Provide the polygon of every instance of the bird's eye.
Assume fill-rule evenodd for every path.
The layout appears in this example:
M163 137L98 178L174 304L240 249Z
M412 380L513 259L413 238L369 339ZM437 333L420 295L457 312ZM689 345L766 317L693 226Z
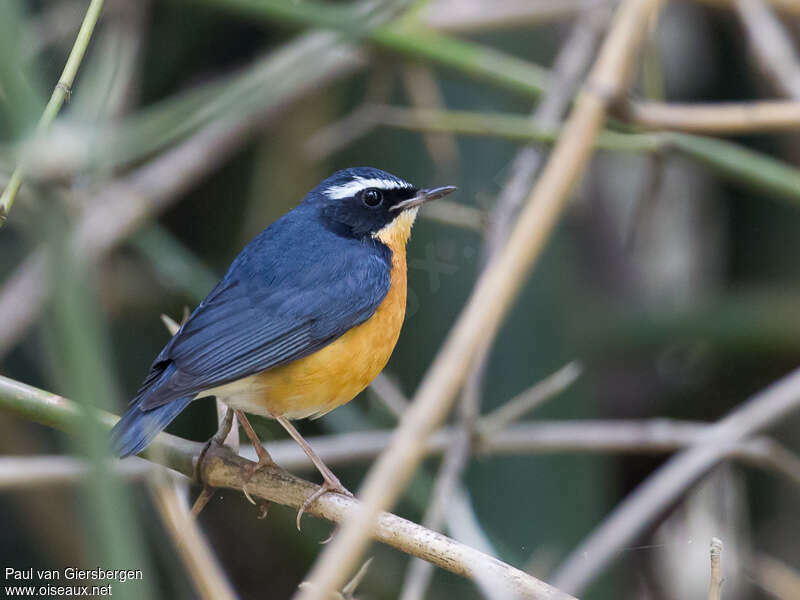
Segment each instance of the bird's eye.
M375 208L379 206L383 201L383 195L381 191L373 188L364 191L362 198L364 205L370 208Z

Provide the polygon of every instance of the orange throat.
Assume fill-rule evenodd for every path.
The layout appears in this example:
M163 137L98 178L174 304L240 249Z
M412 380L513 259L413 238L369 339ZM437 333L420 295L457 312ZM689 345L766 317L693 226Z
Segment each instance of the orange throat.
M396 218L372 236L385 244L392 250L393 254L401 253L405 259L405 247L410 237L413 226L418 212L418 208L413 208L402 212Z

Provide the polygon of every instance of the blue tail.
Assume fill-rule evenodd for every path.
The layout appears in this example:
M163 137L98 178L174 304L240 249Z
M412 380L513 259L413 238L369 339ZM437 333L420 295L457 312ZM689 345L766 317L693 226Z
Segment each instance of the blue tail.
M146 411L139 408L139 402L131 406L111 431L111 442L114 452L122 458L130 455L137 454L147 447L158 433L165 429L192 400L194 396L189 396L176 399L156 408Z
M151 409L140 408L144 401L163 389L163 384L167 383L175 370L173 365L156 367L150 374L127 411L111 430L111 442L114 452L122 458L130 455L137 454L147 447L158 433L165 429L192 400L194 395L179 397L170 400Z

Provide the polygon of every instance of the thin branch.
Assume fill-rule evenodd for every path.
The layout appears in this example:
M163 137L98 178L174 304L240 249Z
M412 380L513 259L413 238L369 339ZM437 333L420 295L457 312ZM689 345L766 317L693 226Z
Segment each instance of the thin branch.
M652 101L631 102L616 110L618 115L633 125L652 130L667 130L711 134L731 134L794 130L800 127L800 100L777 100L734 103L695 104L668 103ZM384 125L430 131L449 131L472 135L495 135L521 141L530 139L551 144L560 132L554 127L544 127L524 121L522 117L462 111L441 111L417 109L411 111L379 106L371 113L365 112L364 117L378 119ZM604 131L597 141L599 148L623 151L647 151L653 148L645 142L647 136Z
M510 596L518 595L535 600L567 600L571 598L545 583L488 555L390 513L381 513L370 531L372 537L404 552L430 561L442 568L472 579L487 575L503 585ZM246 481L249 494L298 509L307 498L319 490L318 486L294 476L283 469L268 467L252 473L252 462L233 454L228 448L214 448L209 451L203 464L202 480L209 485L241 491ZM75 431L86 413L74 403L62 397L4 377L0 376L0 405L18 415L67 432ZM203 445L191 442L166 434L160 434L145 453L145 457L193 478L196 473L195 464ZM337 494L325 494L309 507L306 512L340 524L360 511L360 503L355 499ZM113 414L96 412L97 418L109 428L118 420Z
M706 431L696 445L678 454L657 470L623 501L614 510L589 537L573 550L558 570L556 576L557 585L568 590L581 590L615 558L623 548L630 545L670 505L674 502L705 473L726 456L739 441L770 426L800 407L800 369L792 372L752 397Z
M402 81L410 104L422 108L443 108L446 104L438 82L432 70L428 67L417 64L405 64L401 70ZM422 137L430 158L440 167L448 167L456 163L459 153L455 138L451 133L431 133Z
M494 334L546 242L566 204L569 192L589 161L593 141L604 121L608 105L626 89L639 43L652 13L658 6L658 0L627 0L619 7L614 24L566 127L506 246L490 264L480 278L466 308L462 312L439 355L423 380L412 404L397 429L391 444L371 468L361 489L362 508L349 519L319 557L309 576L315 587L299 592L301 600L322 600L329 591L339 588L357 564L380 512L394 502L421 458L421 443L446 415L484 338Z
M575 24L563 48L559 53L554 64L550 87L526 125L532 128L543 130L558 128L595 53L600 37L607 27L611 14L611 6L604 6L585 11ZM510 167L509 174L498 197L487 234L487 262L502 247L510 232L516 216L530 192L545 157L544 149L531 145L519 150Z
M495 0L491 3L480 0L436 0L428 4L421 13L422 21L428 26L441 31L458 32L467 32L503 29L517 29L534 25L570 18L602 5L610 4L607 0L538 0L534 2L527 0Z
M581 420L536 422L516 425L477 440L473 449L477 456L583 453L604 454L659 454L672 452L697 444L712 426L705 423L655 419L641 421ZM68 456L0 457L0 489L77 482L87 471L86 463ZM306 438L321 458L331 466L351 465L370 461L388 446L393 429L354 432ZM743 441L729 448L730 457L780 475L796 485L800 485L800 459L769 438L761 437ZM277 440L264 444L277 463L290 471L311 471L315 468L303 451L291 440ZM6 410L60 429L66 428L58 407L55 422L18 405L7 395L9 385L0 379L0 405ZM425 456L440 455L453 444L459 428L445 427L433 433L422 448ZM130 460L118 464L119 475L136 478L148 472L148 462ZM163 443L188 452L199 452L203 445L164 434ZM241 449L242 456L256 461L255 449L244 444Z
M800 486L800 458L772 439L763 437L743 441L738 447L734 447L731 453L731 457L741 459L751 464L770 471L785 478L796 486Z
M104 0L91 0L88 8L60 78L45 108L37 126L37 134L46 131L54 120L61 108L65 100L69 100L74 80L90 40L96 24L102 11ZM4 224L13 205L25 173L24 167L21 162L15 169L6 188L0 198L0 228Z
M761 0L735 0L735 7L741 23L749 38L751 52L755 57L761 69L784 95L800 101L800 69L792 40L768 4Z
M410 108L387 105L375 105L370 107L370 112L364 113L366 118L372 119L381 125L419 131L446 131L466 135L499 137L518 142L553 144L559 139L562 133L561 127L550 125L542 125L533 121L527 116L506 113ZM654 134L625 134L603 130L594 142L596 149L626 152L644 152L662 150Z
M621 454L661 454L683 449L698 444L713 426L704 423L654 419L645 421L609 420L553 421L515 425L487 436L478 436L473 449L476 455L514 455L580 453ZM393 434L392 430L376 430L315 437L307 439L326 463L332 465L347 465L371 460L387 447ZM800 458L770 438L758 437L727 446L722 456L735 459L782 477L795 486L800 486ZM313 466L304 454L287 440L269 443L268 448L276 462L293 471L312 470ZM424 456L440 455L457 442L459 435L458 427L445 427L431 434L423 448ZM255 451L245 446L242 450L244 456L255 460Z
M717 537L711 539L710 548L710 580L708 596L708 600L721 600L721 589L723 580L721 562L721 555L723 547L723 542Z
M396 419L400 419L405 411L408 407L408 400L402 392L396 382L393 381L390 376L385 373L380 373L370 384L368 389L377 396L387 409Z
M151 483L151 493L160 516L182 559L201 598L205 600L235 600L237 596L198 525L196 519L192 518L187 507L185 497L175 481L161 476Z
M362 104L347 115L331 123L326 124L310 136L304 144L304 149L309 160L321 162L330 156L365 136L375 128L375 123L367 116L373 104L387 102L393 89L393 74L389 71L384 69L382 64L378 63L377 67L373 69L370 75Z
M582 366L578 361L572 361L557 371L510 400L480 419L480 431L483 436L488 437L493 433L501 431L517 420L554 396L560 394L575 382L582 372Z
M70 456L54 455L45 455L41 456L6 456L0 457L0 490L8 490L57 485L67 485L83 481L91 474L91 466L84 460L80 460ZM156 467L145 460L136 460L121 462L115 461L112 471L115 475L129 479L141 479L152 473Z
M694 104L641 101L624 104L617 110L617 114L628 122L644 129L669 130L693 133L732 135L747 133L793 130L800 128L800 102L792 100L778 100L735 103Z

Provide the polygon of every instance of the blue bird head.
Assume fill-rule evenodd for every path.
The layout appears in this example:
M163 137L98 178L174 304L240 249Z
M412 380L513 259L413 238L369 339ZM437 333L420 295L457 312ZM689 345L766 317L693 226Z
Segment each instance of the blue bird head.
M419 206L425 202L444 196L456 189L452 186L420 189L401 178L380 169L369 167L354 167L337 172L320 183L307 197L307 202L317 205L325 226L342 235L357 238L377 236L393 224L401 215L410 228Z

